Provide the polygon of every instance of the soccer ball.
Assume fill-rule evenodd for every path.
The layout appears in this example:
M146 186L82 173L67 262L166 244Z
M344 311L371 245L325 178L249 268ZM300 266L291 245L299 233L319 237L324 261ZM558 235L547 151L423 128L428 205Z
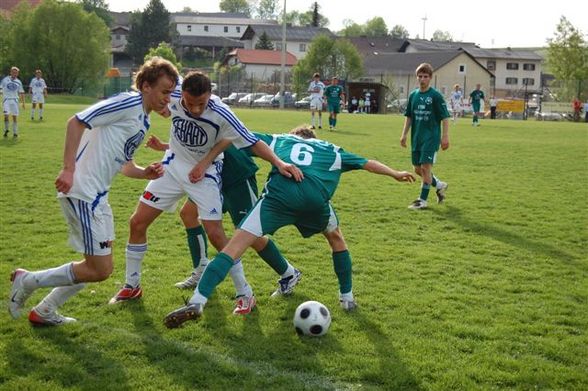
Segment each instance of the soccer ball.
M331 321L331 316L329 311L326 306L319 302L315 301L306 301L298 306L295 312L293 321L297 334L300 335L315 336L315 337L324 335L328 331Z

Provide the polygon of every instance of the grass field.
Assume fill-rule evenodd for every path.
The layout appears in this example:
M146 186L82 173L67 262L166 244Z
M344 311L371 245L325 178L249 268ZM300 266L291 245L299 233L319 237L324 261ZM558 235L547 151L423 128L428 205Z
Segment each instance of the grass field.
M88 286L61 309L64 314L78 318L78 323L54 329L32 329L25 318L13 321L4 309L0 314L0 389L5 390L336 390L584 390L588 389L588 188L585 183L588 154L588 128L587 124L526 121L483 121L481 128L472 128L466 118L451 126L451 148L441 153L434 173L450 184L446 202L418 212L405 208L419 193L419 184L400 184L388 178L358 171L345 174L333 200L354 261L354 292L360 308L352 314L344 313L337 304L338 287L326 241L318 236L304 240L291 228L281 230L273 237L289 260L305 273L291 298L269 299L278 278L252 251L247 253L243 265L258 298L258 309L246 318L231 315L233 288L229 279L219 286L200 321L176 330L166 330L161 321L166 314L182 304L182 294L172 284L188 274L190 263L183 229L177 214L165 214L151 227L148 253L144 262L143 299L117 306L105 305L124 280L124 249L128 232L127 221L146 182L117 177L109 197L116 218L115 272L109 280ZM1 167L0 192L0 292L4 307L10 287L9 272L17 266L35 270L53 267L79 258L67 245L66 227L52 185L61 165L65 120L84 106L49 103L43 123L28 121L28 115L21 116L21 138L0 140ZM409 152L399 147L402 116L341 115L337 132L322 131L320 136L358 154L384 162L395 168L410 169ZM291 323L295 308L305 300L319 300L331 309L333 320L329 334L318 339L298 338ZM307 112L239 110L238 114L251 129L278 133L310 119ZM167 140L168 125L162 118L153 117L152 132ZM142 164L157 160L161 155L141 148L135 159ZM48 291L40 290L26 304L35 305ZM267 164L260 162L260 183L267 172Z

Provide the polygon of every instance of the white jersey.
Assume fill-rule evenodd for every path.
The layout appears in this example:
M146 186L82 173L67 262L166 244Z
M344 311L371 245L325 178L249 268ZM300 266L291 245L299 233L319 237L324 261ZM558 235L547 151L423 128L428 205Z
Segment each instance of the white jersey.
M461 107L463 95L461 91L453 91L450 96L450 100L451 106L452 108L456 108Z
M325 85L320 80L318 81L313 81L309 83L308 92L310 92L311 99L317 98L321 98L322 99L324 93Z
M59 193L57 197L72 197L80 199L92 204L93 209L100 203L106 202L113 178L123 165L132 160L135 151L141 144L150 126L149 116L144 112L142 95L136 91L117 95L95 104L83 111L76 114L76 118L87 126L83 135L77 152L73 185L68 194Z
M47 87L45 80L42 78L38 78L34 77L31 81L29 85L31 89L32 94L35 95L41 94L42 95Z
M24 92L23 86L21 81L17 78L13 79L11 76L7 76L0 82L0 87L3 93L3 101L10 100L14 100L19 101L19 94Z

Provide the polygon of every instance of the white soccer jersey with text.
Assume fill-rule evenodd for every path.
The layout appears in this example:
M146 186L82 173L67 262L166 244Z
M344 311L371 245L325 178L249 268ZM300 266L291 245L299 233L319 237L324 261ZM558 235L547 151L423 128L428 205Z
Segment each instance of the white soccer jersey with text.
M0 82L0 88L2 89L3 97L4 102L9 99L19 100L19 94L24 92L22 82L17 78L13 80L11 76L7 76Z
M309 85L308 90L312 99L316 98L320 98L322 99L324 93L325 85L319 80L320 81L315 81L313 80Z
M461 107L462 103L462 97L463 99L462 92L460 91L454 91L451 93L450 100L452 108L457 108Z
M42 78L38 78L34 77L31 81L29 85L31 89L32 94L35 95L41 94L42 95L47 87L45 80Z
M144 112L142 95L137 92L119 94L91 106L85 110L76 114L76 118L87 126L83 135L77 152L73 186L67 194L59 193L57 197L74 197L90 203L95 207L101 202L106 202L113 178L123 165L132 160L134 152L141 144L150 126L149 116Z

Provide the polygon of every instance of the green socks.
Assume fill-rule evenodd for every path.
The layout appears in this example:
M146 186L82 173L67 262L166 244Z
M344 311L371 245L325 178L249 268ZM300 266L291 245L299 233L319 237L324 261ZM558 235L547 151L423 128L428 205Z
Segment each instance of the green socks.
M352 267L351 258L350 254L348 250L343 250L345 251L335 252L332 254L334 269L338 279L340 288L340 293L344 294L351 292L352 288Z
M194 268L197 268L202 260L207 260L207 239L205 231L202 226L199 226L195 228L187 228L186 230L188 245L192 259L193 264Z

